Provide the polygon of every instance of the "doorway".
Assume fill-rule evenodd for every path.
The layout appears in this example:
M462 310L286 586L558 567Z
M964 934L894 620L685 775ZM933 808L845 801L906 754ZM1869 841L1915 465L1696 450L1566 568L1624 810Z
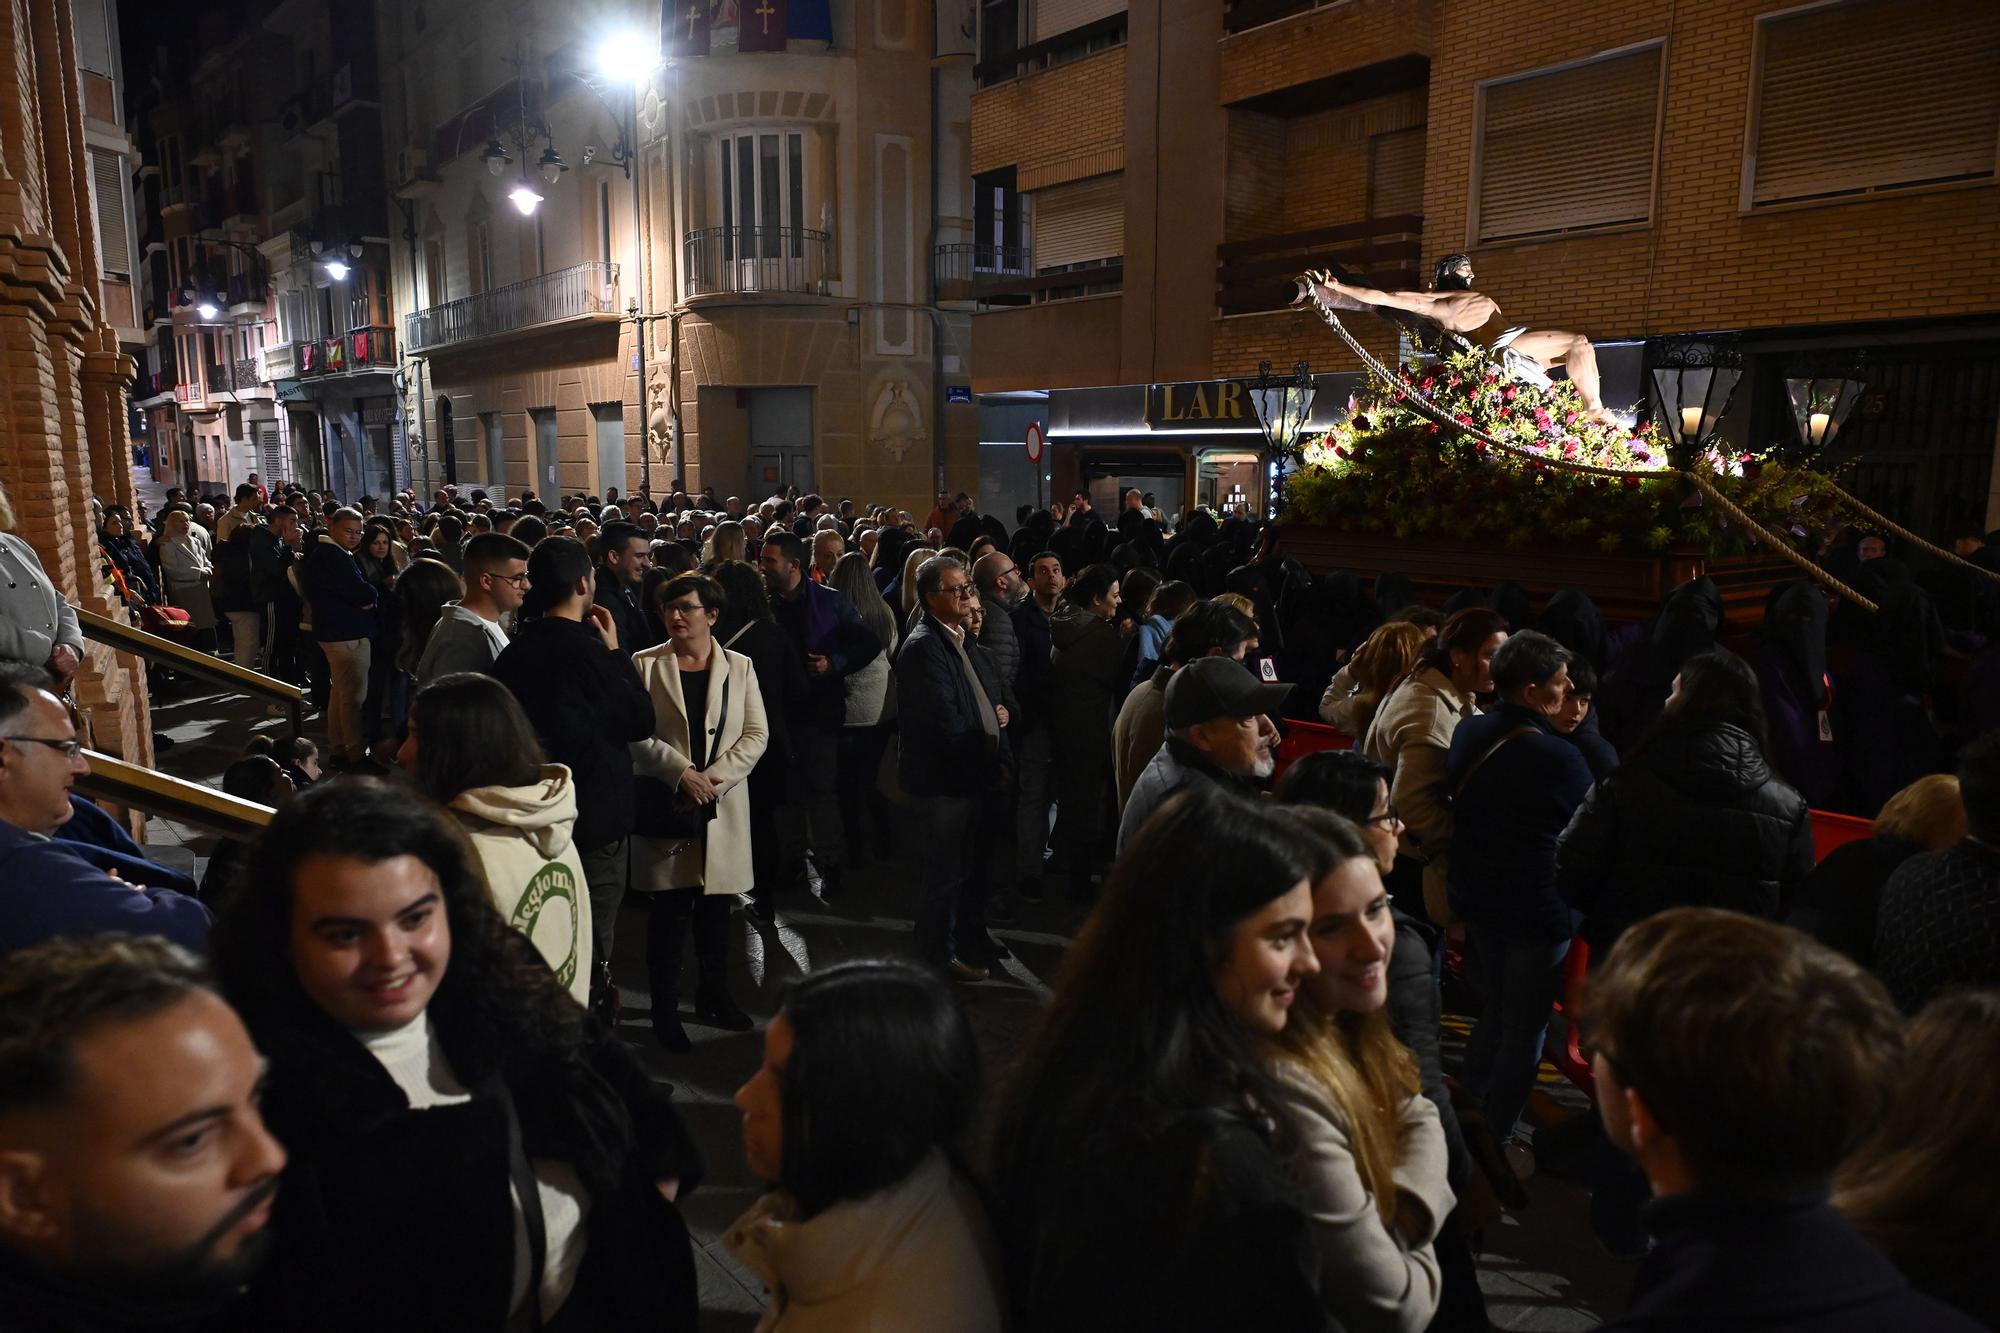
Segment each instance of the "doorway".
M790 485L804 493L814 490L812 389L798 388L753 388L744 391L748 399L749 481L747 496L758 501Z
M615 487L623 494L627 489L627 459L624 424L624 406L623 402L591 404L597 468L597 492L601 498L608 488Z
M534 467L533 488L545 504L553 506L559 498L559 450L556 410L552 408L530 408L534 441Z

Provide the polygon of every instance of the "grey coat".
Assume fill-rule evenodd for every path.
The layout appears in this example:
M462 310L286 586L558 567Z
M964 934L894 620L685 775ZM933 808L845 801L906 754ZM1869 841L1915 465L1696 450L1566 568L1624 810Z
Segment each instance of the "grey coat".
M24 540L10 533L0 533L0 657L23 661L35 666L45 665L57 645L68 645L83 657L84 642L75 613L49 578L33 548Z

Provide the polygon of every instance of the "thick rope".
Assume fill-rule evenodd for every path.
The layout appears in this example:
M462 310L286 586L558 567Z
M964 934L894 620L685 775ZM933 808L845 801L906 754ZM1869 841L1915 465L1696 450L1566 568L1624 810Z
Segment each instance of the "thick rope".
M1315 292L1311 294L1313 307L1357 357L1395 396L1433 424L1476 439L1487 446L1533 462L1578 473L1612 478L1681 476L1714 501L1759 542L1804 571L1827 588L1873 614L1879 607L1772 533L1722 493L1713 482L1696 471L1671 469L1639 470L1609 468L1548 457L1514 444L1496 439L1479 427L1467 425L1406 383L1363 346ZM1886 524L1887 520L1866 512Z
M1834 493L1850 507L1864 517L1931 554L2000 582L2000 572L1987 569L1930 543L1862 502L1842 489L1829 483Z

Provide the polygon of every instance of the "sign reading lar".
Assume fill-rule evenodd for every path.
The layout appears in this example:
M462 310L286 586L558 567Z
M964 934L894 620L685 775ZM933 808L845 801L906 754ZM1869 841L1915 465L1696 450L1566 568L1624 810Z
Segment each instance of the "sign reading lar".
M1149 385L1147 390L1145 419L1152 430L1194 430L1258 426L1257 418L1245 385L1238 381L1205 381Z

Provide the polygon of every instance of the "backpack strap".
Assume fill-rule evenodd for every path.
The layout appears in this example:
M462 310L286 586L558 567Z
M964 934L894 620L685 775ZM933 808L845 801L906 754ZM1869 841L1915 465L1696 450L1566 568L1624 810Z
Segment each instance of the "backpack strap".
M1501 748L1511 740L1534 732L1538 729L1531 725L1525 725L1506 732L1498 738L1471 763L1454 786L1452 795L1455 802L1459 799L1476 771Z

